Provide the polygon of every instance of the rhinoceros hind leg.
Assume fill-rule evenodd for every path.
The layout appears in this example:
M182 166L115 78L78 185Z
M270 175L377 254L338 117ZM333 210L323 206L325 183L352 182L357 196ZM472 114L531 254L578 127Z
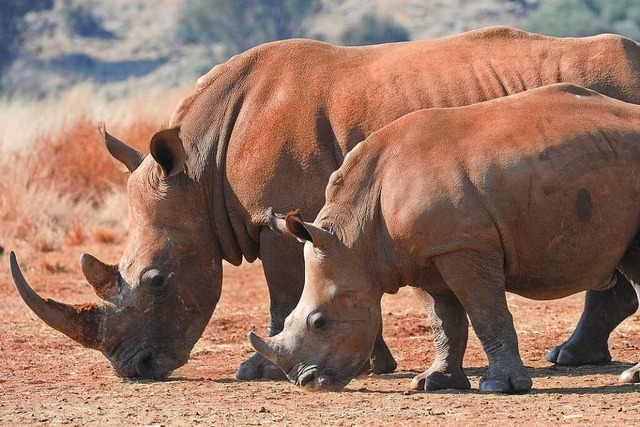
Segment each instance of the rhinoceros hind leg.
M620 376L620 382L627 383L636 383L640 382L640 362L634 366L624 371Z
M282 370L258 353L256 353L245 361L240 364L236 372L236 377L238 380L247 381L259 379L280 380L286 379L286 376Z
M625 319L638 310L638 299L632 285L624 275L616 270L616 285L611 289L604 291L590 291L586 293L584 309L576 329L566 342L552 348L547 355L547 361L561 365L577 366L604 363L608 363L612 360L608 348L608 339L611 332Z

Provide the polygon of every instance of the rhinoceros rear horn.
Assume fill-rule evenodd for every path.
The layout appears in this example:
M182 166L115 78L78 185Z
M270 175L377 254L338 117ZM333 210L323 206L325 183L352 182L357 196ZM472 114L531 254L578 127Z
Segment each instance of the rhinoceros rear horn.
M249 332L249 339L251 344L257 352L275 364L285 372L288 372L293 364L291 360L292 356L290 352L285 350L278 340L279 336L262 339L253 332Z
M48 325L86 347L99 350L104 350L101 326L107 314L108 305L92 304L67 305L50 299L44 300L31 288L25 279L18 265L15 254L11 252L9 257L12 276L20 295L30 309Z
M277 358L276 352L274 348L268 343L253 332L251 331L249 334L249 339L251 344L257 352L271 361L275 363Z
M80 263L83 274L87 280L92 286L96 294L103 299L107 299L114 296L119 292L118 277L118 271L116 266L104 264L96 258L87 253L83 253L80 258Z
M107 149L112 156L126 167L129 172L131 173L137 169L144 159L145 156L141 152L121 141L109 134L106 130L105 123L100 122L97 129L104 139Z

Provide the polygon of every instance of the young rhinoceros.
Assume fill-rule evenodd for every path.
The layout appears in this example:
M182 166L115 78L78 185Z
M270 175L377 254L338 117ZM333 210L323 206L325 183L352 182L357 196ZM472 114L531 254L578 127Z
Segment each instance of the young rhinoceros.
M480 382L480 391L515 393L529 390L533 384L520 357L512 318L506 303L505 290L534 299L555 299L586 290L602 290L613 286L616 267L632 281L640 280L640 242L634 240L640 229L640 107L612 99L581 87L561 84L467 107L418 111L403 117L368 137L347 156L343 165L332 175L326 190L326 202L313 224L302 222L295 214L272 219L275 229L286 230L307 243L304 248L306 279L301 300L287 320L282 333L264 340L250 333L254 348L280 366L295 384L314 390L340 389L354 377L370 353L379 327L381 296L410 284L442 298L434 315L445 317L447 312L463 322L465 310L488 357L489 367ZM640 364L623 374L625 380L636 382ZM461 359L448 361L465 383Z

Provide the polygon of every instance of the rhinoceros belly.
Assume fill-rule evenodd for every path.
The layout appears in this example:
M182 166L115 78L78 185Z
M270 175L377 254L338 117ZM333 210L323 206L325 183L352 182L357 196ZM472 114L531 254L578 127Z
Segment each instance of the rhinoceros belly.
M638 230L638 220L640 216L639 189L637 163L632 159L617 160L590 157L588 153L581 157L572 158L564 165L551 165L542 158L524 174L516 174L492 201L503 227L506 262L506 290L536 299L554 299L585 290L607 289L614 271Z

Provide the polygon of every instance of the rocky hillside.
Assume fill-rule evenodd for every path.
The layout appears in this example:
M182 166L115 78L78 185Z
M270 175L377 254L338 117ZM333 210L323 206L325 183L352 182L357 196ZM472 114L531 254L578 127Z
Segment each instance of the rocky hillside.
M57 95L82 82L94 83L98 91L109 97L115 98L152 88L172 87L191 82L216 63L226 59L216 44L186 44L179 41L178 30L181 14L186 0L56 0L54 9L29 13L25 18L25 29L22 46L15 53L16 58L2 76L2 86L6 94L34 98ZM306 18L305 27L308 35L332 42L339 42L339 36L345 29L358 24L367 14L389 18L407 30L411 39L433 38L494 24L518 25L527 11L530 0L320 0L318 9Z

